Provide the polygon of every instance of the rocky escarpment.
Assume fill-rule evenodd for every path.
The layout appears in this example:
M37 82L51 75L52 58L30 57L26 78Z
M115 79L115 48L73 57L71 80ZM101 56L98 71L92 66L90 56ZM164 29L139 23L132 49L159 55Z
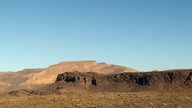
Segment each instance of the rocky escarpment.
M153 72L149 72L129 73L124 73L107 75L90 72L86 73L73 72L69 72L61 74L59 74L57 78L55 83L51 86L53 87L54 85L55 89L59 89L64 90L68 88L77 90L82 89L80 90L97 91L124 91L122 92L129 91L146 91L144 90L151 91L169 91L186 90L190 90L192 86L192 71L190 70L180 70L176 71L171 71Z

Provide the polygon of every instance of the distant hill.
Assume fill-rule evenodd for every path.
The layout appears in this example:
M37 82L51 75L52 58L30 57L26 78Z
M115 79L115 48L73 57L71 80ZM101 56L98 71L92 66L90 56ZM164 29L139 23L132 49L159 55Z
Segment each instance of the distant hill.
M95 61L71 61L69 62L63 62L53 65L50 66L42 71L38 73L32 73L30 77L27 81L23 83L23 85L34 84L44 84L53 83L55 80L58 74L66 72L76 72L74 71L83 72L94 72L104 74L114 74L126 72L137 72L137 71L131 68L110 64L102 63L98 63Z
M111 64L102 63L98 63L95 61L71 61L67 62L63 62L56 64L50 66L46 68L26 69L16 72L0 72L0 92L14 91L10 94L19 94L17 93L26 94L43 94L64 91L64 92L68 91L72 92L97 91L101 92L105 91L109 92L114 91L124 91L122 92L131 91L171 91L180 90L178 91L187 90L192 91L192 69L177 69L161 71L156 70L149 72L138 72L134 69L122 66ZM37 89L37 92L32 91Z
M0 92L3 91L18 89L25 88L33 88L37 86L41 86L44 85L54 83L58 74L64 73L67 72L76 72L74 71L83 72L94 72L102 74L116 74L126 72L137 72L136 70L127 67L110 64L102 63L98 63L95 61L70 61L68 62L63 62L53 65L49 66L48 68L26 69L16 72L1 72L0 75Z
M185 69L183 70L169 70L165 71L149 72L139 72L129 73L131 72L126 73L108 74L103 74L92 72L66 72L59 74L55 80L55 82L38 88L30 89L21 89L12 91L7 93L9 95L32 95L57 94L66 94L75 93L79 94L100 92L132 92L144 92L148 91L150 92L173 93L190 93L192 90L192 69Z

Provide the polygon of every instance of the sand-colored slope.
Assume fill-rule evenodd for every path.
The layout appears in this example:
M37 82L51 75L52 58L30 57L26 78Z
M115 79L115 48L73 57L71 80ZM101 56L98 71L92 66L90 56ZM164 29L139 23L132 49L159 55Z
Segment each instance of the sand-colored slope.
M21 84L27 81L31 75L31 73L37 73L42 71L44 69L25 69L27 70L23 70L18 72L0 72L0 92L3 92L9 90L20 88L20 84Z
M37 85L53 83L55 80L58 74L60 74L66 72L72 72L76 71L81 72L95 72L103 74L111 74L115 73L130 72L136 72L136 70L129 68L121 66L114 65L103 63L98 63L95 61L73 61L69 62L62 62L55 65L50 66L42 71L43 72L33 73L29 74L29 79L25 82L20 85Z

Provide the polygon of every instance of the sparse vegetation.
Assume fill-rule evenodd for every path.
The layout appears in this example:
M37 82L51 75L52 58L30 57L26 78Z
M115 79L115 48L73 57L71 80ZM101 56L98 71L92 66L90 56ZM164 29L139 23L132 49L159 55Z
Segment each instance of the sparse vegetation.
M0 108L129 108L127 107L136 108L160 108L158 107L165 108L190 108L192 105L192 94L190 93L171 93L151 92L106 92L102 93L98 93L74 94L70 93L62 94L42 95L43 96L38 95L30 96L1 96L0 99Z

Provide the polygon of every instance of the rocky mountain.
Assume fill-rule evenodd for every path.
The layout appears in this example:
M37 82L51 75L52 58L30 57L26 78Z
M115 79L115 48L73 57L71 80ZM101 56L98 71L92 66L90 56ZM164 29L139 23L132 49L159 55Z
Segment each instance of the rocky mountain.
M8 93L13 95L20 94L25 94L29 95L34 94L41 94L39 95L50 93L75 92L112 92L143 91L192 91L192 69L179 69L162 71L142 72L137 72L136 70L122 66L115 65L111 64L102 63L98 63L95 61L75 61L71 62L63 62L47 67L48 68L27 69L17 72L0 72L0 92L13 91Z
M32 73L29 79L21 85L26 85L37 84L35 85L46 84L53 83L55 80L58 74L60 74L66 72L76 72L74 71L83 72L94 72L104 74L111 74L127 72L136 72L136 70L126 67L115 65L103 63L98 63L95 61L75 61L71 62L63 62L53 65L49 66L49 67L38 73Z
M136 72L136 70L132 69L127 67L109 64L103 63L98 63L95 61L72 61L68 62L62 62L54 65L48 66L50 67L39 69L40 68L34 69L27 69L17 72L1 72L0 75L0 92L3 91L13 90L17 89L26 88L33 88L37 86L40 86L49 84L54 83L57 76L59 74L67 72L72 72L76 71L81 72L94 72L104 74L115 74L125 72Z
M46 90L50 90L53 92L85 92L83 91L90 92L125 92L129 91L133 92L138 91L174 91L172 92L179 91L192 91L192 69L188 69L190 70L173 70L154 72L143 72L129 73L109 74L102 74L91 72L86 73L78 72L69 72L61 74L58 75L56 79L55 83L47 87Z

